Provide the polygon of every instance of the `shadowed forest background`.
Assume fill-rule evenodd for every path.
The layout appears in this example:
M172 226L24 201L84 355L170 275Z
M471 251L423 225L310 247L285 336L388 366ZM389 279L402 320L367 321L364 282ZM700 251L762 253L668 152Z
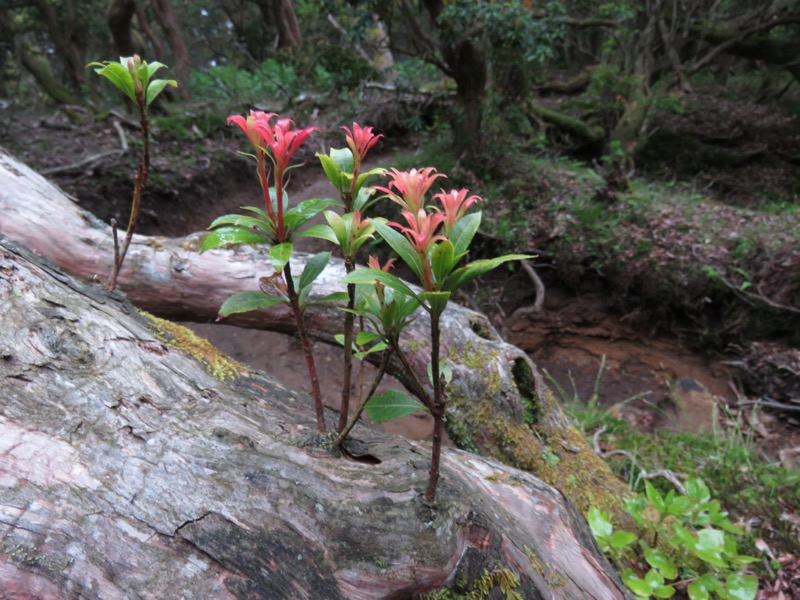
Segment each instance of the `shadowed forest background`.
M152 163L138 233L176 237L205 229L216 216L248 203L258 192L251 164L237 154L243 144L226 125L227 116L262 109L320 129L300 154L307 167L294 171L288 192L298 199L332 194L313 154L342 144L339 126L358 121L384 135L374 163L401 168L435 166L456 186L467 187L485 199L475 258L512 252L538 255L529 265L494 272L456 300L487 315L506 340L522 349L541 367L582 431L634 490L642 490L647 472L668 469L682 479L698 473L747 532L743 553L757 556L762 598L800 597L800 101L800 1L636 0L589 1L379 0L368 2L329 0L91 0L0 1L0 145L57 184L102 221L126 221L138 141L136 113L85 65L135 54L170 66L160 76L179 80L151 109ZM230 354L302 390L306 385L295 339L275 334L197 323L194 328ZM416 415L390 427L406 435L425 439L430 426ZM330 364L329 389L336 389L337 350L319 346L323 365ZM670 481L656 478L651 482L667 492Z

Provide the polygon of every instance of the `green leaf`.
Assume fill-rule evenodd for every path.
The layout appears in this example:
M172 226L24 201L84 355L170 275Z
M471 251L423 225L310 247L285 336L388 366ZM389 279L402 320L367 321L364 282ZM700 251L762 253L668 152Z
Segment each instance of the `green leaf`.
M342 174L335 161L329 156L319 153L316 154L320 162L327 178L332 184L340 195L341 195L345 187L347 180Z
M373 188L357 187L356 198L353 206L354 210L359 210L362 214L378 199L375 195L375 191ZM363 175L357 180L361 181Z
M608 516L608 513L603 513L596 507L591 507L587 514L587 520L591 530L595 537L598 541L608 539L612 534L613 530L613 526Z
M354 157L348 146L344 148L331 148L329 151L329 155L335 164L338 170L343 173L352 174L354 167Z
M452 272L445 283L444 290L449 291L455 291L467 283L479 276L497 267L506 262L517 260L523 260L533 258L533 255L513 254L499 257L492 259L484 259L472 262L467 265Z
M444 240L435 246L431 254L431 267L434 278L437 283L443 284L447 276L456 264L455 253L453 244L448 240Z
M146 104L149 106L168 84L174 87L178 87L176 80L155 80L150 82L146 89Z
M204 237L201 244L201 253L214 248L222 246L243 244L266 243L270 241L263 236L251 230L238 227L221 227L211 232Z
M664 498L661 494L650 482L646 480L645 483L646 496L662 516L666 511L666 506Z
M416 299L417 295L410 287L399 278L389 273L376 269L360 268L346 275L341 281L343 283L366 284L373 284L377 281L381 282L387 287L397 291L405 295Z
M622 574L622 580L634 593L637 597L644 598L650 598L651 594L652 588L649 584L635 575L632 571L629 570Z
M479 212L470 213L458 220L450 233L449 239L453 243L456 256L463 255L467 250L479 227L483 213Z
M356 339L356 344L362 346L374 341L383 339L380 335L374 332L368 331L362 331L357 334Z
M298 229L315 216L325 209L338 204L335 200L328 198L312 198L303 201L290 209L284 211L283 217L284 219L284 224L286 228L293 231Z
M349 235L348 234L348 229L343 218L339 214L332 211L325 211L324 216L328 224L334 235L334 243L335 243L342 248L345 249L348 244Z
M396 390L389 390L372 397L368 402L365 408L366 415L374 422L378 423L392 420L415 413L419 411L427 411L427 409L418 401L409 397L406 393Z
M750 575L743 575L736 573L731 573L726 580L725 588L729 597L738 600L754 600L758 591L758 581L757 577Z
M719 584L714 577L707 574L700 577L688 585L687 590L690 600L709 600L711 597L711 592L715 589L719 588Z
M417 297L423 302L427 302L430 308L430 313L440 315L446 308L451 295L451 292L421 292Z
M276 272L282 272L284 268L289 262L291 258L293 250L293 245L288 242L278 244L271 247L269 252L271 261Z
M235 226L252 230L257 229L265 236L269 237L274 231L272 223L261 219L244 215L234 214L227 214L216 219L209 225L208 230L213 229L223 225Z
M423 280L422 270L419 257L414 249L406 237L383 222L376 219L370 219L379 235L390 245L399 256L414 272L420 280Z
M133 101L136 102L135 93L135 84L133 78L127 68L118 62L110 62L95 70L96 73L107 78L115 86ZM97 63L90 63L93 65L99 64Z
M331 256L331 252L325 251L317 254L311 257L307 262L300 277L298 285L301 290L311 285L313 282L325 268L329 261Z
M359 352L357 352L352 355L360 360L370 354L386 350L388 348L388 344L384 342L378 342L369 348Z
M652 595L658 598L669 598L673 596L676 592L675 588L671 586L667 585L662 585L652 589Z
M449 384L452 380L452 369L450 365L446 363L442 363L439 368L440 376L443 376L446 383ZM433 384L432 364L429 362L427 369L428 381Z
M697 531L697 541L693 550L696 556L709 563L725 569L728 565L723 559L722 554L724 546L724 533L718 530L708 528Z
M327 302L347 302L349 299L349 295L345 292L333 292L323 297L312 300L309 304L313 304Z
M650 566L659 570L666 579L675 579L677 576L677 569L670 558L662 550L658 549L647 548L644 553L646 560Z
M153 61L148 63L147 62L147 67L148 79L152 79L153 75L159 70L163 68L168 69L166 65L158 61Z
M710 490L701 478L690 478L685 482L686 496L687 496L699 502L706 502L710 500Z
M301 238L305 237L312 238L323 239L338 245L338 241L333 231L329 225L320 223L311 226L296 235L295 238Z
M638 538L637 534L623 530L619 530L614 532L609 541L611 547L617 549L623 548L635 542Z
M231 296L225 301L220 309L218 318L226 317L233 314L253 311L262 308L267 308L284 302L283 299L268 295L261 292L240 292Z

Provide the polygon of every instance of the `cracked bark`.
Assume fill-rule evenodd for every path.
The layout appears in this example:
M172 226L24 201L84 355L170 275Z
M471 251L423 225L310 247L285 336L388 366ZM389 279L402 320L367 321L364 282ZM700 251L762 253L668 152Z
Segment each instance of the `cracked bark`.
M529 471L562 491L583 512L594 504L623 516L622 500L629 492L572 426L526 353L502 340L482 314L451 304L441 317L442 356L453 369L453 382L448 388L446 431L461 448L473 450ZM118 284L134 305L167 319L213 321L222 302L234 292L258 289L258 276L269 275L268 251L249 247L198 254L200 234L171 239L135 235ZM75 205L56 188L0 149L0 233L27 246L82 280L103 281L110 271L113 253L110 228ZM422 310L400 342L422 381L427 381L430 321ZM294 323L289 308L279 308L231 316L225 323L241 326L293 333ZM342 327L341 310L329 304L308 308L308 327L316 338L331 342ZM345 271L343 262L332 260L315 285L313 295L320 296L343 289L339 282ZM386 370L408 384L402 365L393 361ZM300 274L306 257L300 255L292 263L292 271Z
M518 575L523 598L627 598L620 584L598 552L584 521L558 491L528 474L462 451L448 450L442 456L442 477L435 507L420 501L427 479L428 450L424 445L361 427L353 435L374 459L372 464L344 459L306 445L315 420L306 400L261 373L242 374L224 383L212 377L200 361L163 343L149 331L150 321L119 295L72 280L22 246L0 236L0 572L6 598L140 597L315 599L410 598L463 577L472 581L500 565Z

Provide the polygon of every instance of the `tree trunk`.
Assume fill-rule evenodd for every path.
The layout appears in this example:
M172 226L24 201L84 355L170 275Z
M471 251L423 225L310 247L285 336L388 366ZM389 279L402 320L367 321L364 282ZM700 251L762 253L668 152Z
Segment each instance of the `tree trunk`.
M131 56L142 49L136 49L131 31L131 26L132 20L136 12L136 0L112 0L108 9L106 19L114 44L114 49L118 56Z
M78 104L77 98L57 80L53 74L49 64L46 60L32 53L18 37L14 21L6 10L0 8L0 33L12 46L21 64L31 73L41 90L45 92L52 100L59 104Z
M302 36L297 18L291 0L253 0L259 9L266 27L274 26L277 31L277 48L288 50L296 49L302 47Z
M0 388L4 394L0 418L0 520L3 524L0 569L4 598L120 597L319 599L415 598L435 588L465 582L518 580L515 590L526 598L630 598L599 553L583 520L556 490L527 474L467 453L445 451L440 492L434 507L419 498L426 481L427 449L420 444L359 427L353 435L368 461L346 460L309 443L313 414L299 407L296 395L261 374L246 374L229 362L213 377L196 357L199 350L171 346L153 322L115 294L76 282L6 238L0 237Z
M174 59L174 65L170 65L172 75L179 81L180 85L177 89L177 93L180 97L185 99L189 97L187 85L192 66L188 51L181 32L179 24L172 8L170 0L151 0L151 4L155 17L166 37Z
M31 0L31 4L36 7L47 28L49 36L55 46L56 52L74 86L79 87L85 80L85 62L82 58L81 51L83 44L78 32L78 26L75 6L73 0L65 0L59 11L46 0Z
M583 512L596 505L623 519L622 500L631 492L608 468L569 421L525 352L504 342L483 315L451 303L443 314L441 325L442 354L452 366L453 380L448 389L447 433L461 448L474 450L532 472L560 490ZM258 276L271 274L267 250L249 246L198 254L201 234L171 240L135 235L118 284L136 306L169 319L213 321L222 302L234 292L258 289ZM0 150L0 232L56 262L64 270L84 280L103 280L110 274L113 252L110 228L76 206L48 182ZM429 362L430 322L422 310L401 339L408 357L424 382ZM291 332L295 329L288 308L279 308L230 316L225 322L237 326ZM342 316L340 308L326 302L308 309L307 318L312 335L330 342L341 330ZM346 273L342 261L332 261L316 282L313 294L317 298L342 289L340 278ZM299 255L292 261L292 272L300 273L307 256ZM389 371L402 381L406 378L399 364L392 364Z

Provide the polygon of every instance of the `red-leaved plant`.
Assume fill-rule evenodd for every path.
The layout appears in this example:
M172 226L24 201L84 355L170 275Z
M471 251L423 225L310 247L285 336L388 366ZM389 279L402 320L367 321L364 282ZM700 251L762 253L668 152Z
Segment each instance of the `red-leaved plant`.
M311 219L323 210L336 204L335 200L317 198L306 200L291 208L285 188L286 174L292 167L290 163L294 154L317 128L295 129L293 121L260 111L252 111L246 116L236 115L229 117L228 124L234 123L246 134L252 146L264 202L264 208L249 206L241 207L253 215L228 214L216 219L209 227L212 231L203 240L201 250L206 251L220 246L255 243L270 244L270 259L274 271L272 275L259 278L260 291L239 292L226 300L218 312L220 319L232 314L266 308L282 303L288 305L293 313L307 364L316 414L317 431L324 434L326 430L320 387L310 339L306 328L304 316L312 284L328 263L331 253L323 252L310 257L296 283L289 264L293 253L293 240L304 237L320 237L320 226L305 227ZM346 293L337 293L315 302L346 300Z
M434 502L439 478L439 466L446 408L446 387L449 371L440 364L440 322L452 293L482 274L508 261L531 258L526 255L507 255L491 259L478 260L459 267L480 224L481 212L467 213L469 207L482 200L465 190L441 191L433 196L434 204L426 205L428 192L437 178L445 176L430 168L402 172L393 169L388 187L377 188L403 209L401 215L407 224L372 220L376 231L394 250L420 280L423 290L418 293L396 276L375 268L359 269L345 276L345 283L369 284L381 290L392 289L395 303L398 297L417 304L429 314L431 338L430 371L431 394L418 378L399 344L399 335L386 336L388 344L401 361L415 385L414 391L423 405L394 391L370 398L366 408L371 419L377 421L393 419L422 409L428 411L434 418L432 456L428 485L423 497L429 502Z

